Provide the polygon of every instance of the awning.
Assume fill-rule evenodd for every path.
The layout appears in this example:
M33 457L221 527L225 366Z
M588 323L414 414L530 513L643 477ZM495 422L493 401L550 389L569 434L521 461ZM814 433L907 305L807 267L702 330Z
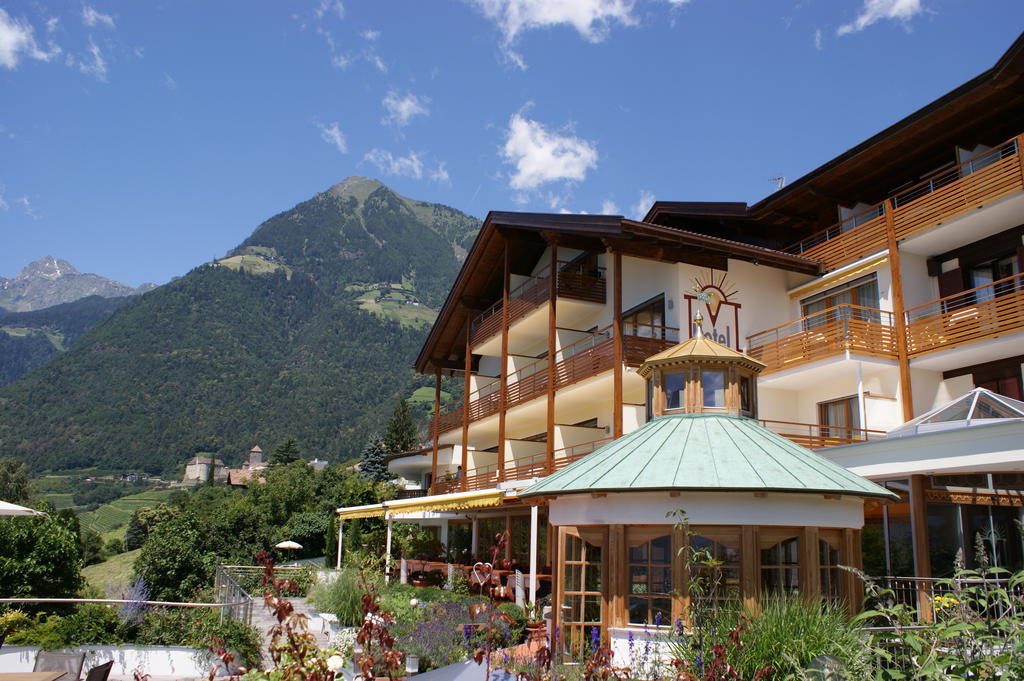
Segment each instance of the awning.
M463 492L408 499L386 501L379 504L340 508L336 512L340 519L352 519L383 516L387 514L403 514L430 511L445 511L500 506L505 498L515 498L514 494L510 496L504 490L485 490L481 491Z

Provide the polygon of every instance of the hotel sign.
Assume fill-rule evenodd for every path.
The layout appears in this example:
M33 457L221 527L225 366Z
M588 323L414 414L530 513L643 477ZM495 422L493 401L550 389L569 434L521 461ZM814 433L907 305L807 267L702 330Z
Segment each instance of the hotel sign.
M709 270L707 274L694 277L692 293L685 293L683 298L687 306L687 320L692 320L696 312L700 311L703 318L704 335L721 344L741 350L739 344L740 334L738 313L741 305L733 299L738 292L726 278L728 273ZM693 324L688 322L685 327L689 329L689 337L693 336Z

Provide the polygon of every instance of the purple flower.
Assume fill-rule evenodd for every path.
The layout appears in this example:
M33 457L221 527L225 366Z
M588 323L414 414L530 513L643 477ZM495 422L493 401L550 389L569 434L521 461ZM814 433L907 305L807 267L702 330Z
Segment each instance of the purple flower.
M656 613L655 622L655 626L661 626L662 620L663 619L662 612L660 612L660 611Z

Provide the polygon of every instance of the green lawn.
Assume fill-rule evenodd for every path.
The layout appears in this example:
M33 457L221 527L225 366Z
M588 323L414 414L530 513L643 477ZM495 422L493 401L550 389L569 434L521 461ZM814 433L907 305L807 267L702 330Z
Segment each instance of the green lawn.
M81 571L89 586L93 587L102 594L112 593L115 598L119 595L122 588L127 587L131 578L132 564L142 549L138 549L124 553L119 554L103 562L87 566Z
M381 291L371 290L360 296L357 300L360 308L373 313L381 317L390 319L399 322L402 326L417 327L432 324L437 315L436 311L423 305L414 305L400 302L405 296L391 292L386 294L386 299L377 302L377 298L381 296Z
M292 271L286 266L277 264L269 261L259 255L237 255L217 261L220 265L236 270L240 269L251 274L266 274L271 273L279 269L284 270L287 276L290 277Z
M407 400L411 403L426 403L432 405L434 398L434 389L427 386L417 388ZM442 406L452 399L451 394L445 391L441 391L440 398Z

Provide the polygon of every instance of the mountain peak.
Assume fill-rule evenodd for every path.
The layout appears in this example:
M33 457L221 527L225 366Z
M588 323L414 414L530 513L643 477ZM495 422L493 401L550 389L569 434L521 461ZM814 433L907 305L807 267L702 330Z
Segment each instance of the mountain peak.
M41 278L49 280L53 280L63 276L80 274L80 272L65 260L59 260L48 255L25 266L15 279L17 281L22 281L33 278Z
M385 186L383 183L375 179L359 176L350 176L327 190L327 194L340 198L354 197L361 203L371 194L378 189Z

